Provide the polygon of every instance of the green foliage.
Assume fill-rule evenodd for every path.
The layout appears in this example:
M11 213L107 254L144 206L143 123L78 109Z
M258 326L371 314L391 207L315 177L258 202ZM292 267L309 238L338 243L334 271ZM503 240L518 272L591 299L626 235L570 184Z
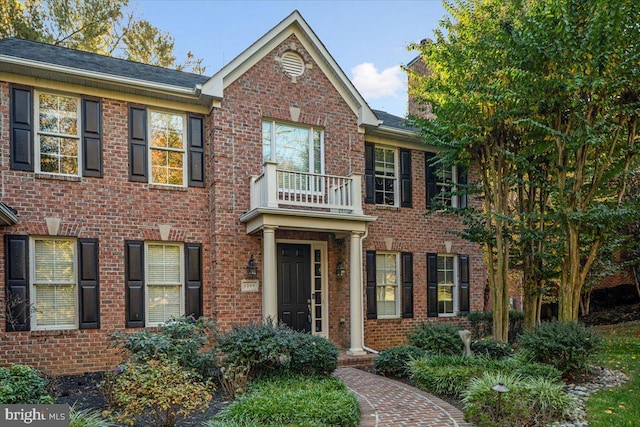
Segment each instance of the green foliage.
M219 381L225 393L230 399L234 399L239 395L243 394L247 389L251 379L250 374L250 366L247 364L241 364L229 363L220 368L220 372Z
M335 346L323 338L292 330L285 325L278 325L269 322L261 324L254 324L246 326L234 326L231 331L218 337L218 349L224 356L223 364L242 364L250 367L251 376L259 375L268 373L288 371L313 374L330 373L336 368L338 352Z
M183 64L177 63L174 51L174 38L168 33L162 31L145 20L135 18L135 9L129 8L129 0L27 0L23 2L16 0L4 0L0 5L0 37L13 36L100 54L120 57L153 65L182 69L189 69L202 75L205 71L200 59L196 60L190 51Z
M429 392L442 396L448 396L459 397L465 389L470 378L479 375L482 368L479 359L457 356L435 356L414 360L409 363L409 369L411 378L415 385L420 388Z
M411 345L422 349L432 354L457 356L463 354L464 349L464 345L458 333L459 327L448 323L432 322L424 322L414 327L408 334L408 340Z
M564 383L541 378L529 378L524 380L516 375L501 373L485 373L480 377L471 379L468 387L463 393L465 419L472 422L479 427L492 427L545 425L555 420L562 420L576 404L575 397L563 392ZM502 384L508 388L509 392L499 394L491 388L498 384Z
M69 427L117 427L117 425L109 420L102 417L100 413L96 411L87 409L77 409L71 405L69 413Z
M43 373L26 365L15 364L8 368L0 368L0 403L5 404L50 404L54 403L54 399L47 392L46 388L47 382L43 377Z
M323 337L315 336L306 333L294 332L294 336L293 345L291 349L291 354L290 369L294 372L310 375L330 375L337 367L338 351L335 345Z
M484 312L480 311L469 312L467 318L471 326L472 334L476 339L486 337L492 335L493 323L493 312L491 311ZM511 343L515 342L518 335L522 332L524 323L524 312L515 310L509 310L509 326L508 341Z
M210 377L216 361L213 349L204 350L209 342L209 337L212 333L212 324L207 318L194 319L190 316L183 316L171 320L159 326L156 331L145 329L131 334L117 333L113 335L115 345L128 350L133 360L146 361L157 359L168 359L175 360L185 368L193 370L204 378Z
M261 379L254 382L249 393L241 397L218 414L215 419L205 424L210 427L235 426L251 427L256 426L307 426L311 427L330 426L358 426L360 414L357 398L336 378L324 376L289 375Z
M408 363L415 359L419 359L425 356L426 352L422 349L414 346L401 346L382 351L375 360L375 368L377 373L381 375L400 378L408 377L410 373Z
M158 427L170 427L196 411L204 411L212 397L214 387L211 382L202 382L200 378L192 372L186 370L174 360L150 360L141 362L130 362L122 366L122 371L115 376L113 387L113 398L119 413L117 417L118 421L132 424L138 419L144 416L145 425L152 425Z
M543 323L534 330L526 331L519 336L518 343L523 356L533 361L544 363L554 366L568 376L573 376L585 372L589 364L593 359L600 348L601 338L591 330L576 322L551 321Z
M472 352L477 356L493 359L500 359L511 356L513 352L511 345L502 341L489 338L483 338L483 339L472 341L471 348Z

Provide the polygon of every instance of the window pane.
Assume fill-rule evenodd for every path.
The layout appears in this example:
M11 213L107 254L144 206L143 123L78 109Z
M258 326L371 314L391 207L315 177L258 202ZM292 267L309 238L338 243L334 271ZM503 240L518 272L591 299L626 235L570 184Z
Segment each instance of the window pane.
M35 240L35 254L34 283L49 283L53 284L58 283L75 283L74 258L74 243L69 240L48 240Z
M77 136L78 134L78 99L74 97L40 93L39 96L39 131L44 132Z
M151 145L155 147L170 148L182 150L183 146L183 142L184 129L183 118L181 115L152 111L150 112L151 130Z
M321 132L317 131L314 131L314 164L313 173L320 174L322 173L322 157Z
M49 136L42 135L40 138L40 170L43 172L78 175L78 139Z
M272 122L262 122L262 130L263 152L263 161L271 161L272 145L271 137L272 137L271 133L272 129Z
M71 327L75 326L75 308L76 304L75 295L75 286L71 285L35 285L36 297L36 320L37 326L54 326L58 327L65 326Z
M397 285L397 254L376 254L376 275L377 287L376 291L377 297L377 308L379 316L393 316L397 315L398 286Z
M185 160L184 139L184 119L182 115L167 113L163 112L151 111L149 115L151 124L151 148L150 152L151 168L151 178L153 183L176 185L184 185L184 164Z
M149 244L147 254L147 280L149 284L181 284L180 263L180 247L176 245L161 245Z
M375 200L376 204L395 205L396 197L395 198L396 179L395 154L395 150L381 147L375 147Z
M309 132L307 129L291 127L291 126L276 124L276 157L280 168L286 170L302 172L309 172Z
M148 286L149 300L148 298L149 306L148 312L149 316L149 322L153 324L165 322L173 318L181 316L180 308L181 286Z

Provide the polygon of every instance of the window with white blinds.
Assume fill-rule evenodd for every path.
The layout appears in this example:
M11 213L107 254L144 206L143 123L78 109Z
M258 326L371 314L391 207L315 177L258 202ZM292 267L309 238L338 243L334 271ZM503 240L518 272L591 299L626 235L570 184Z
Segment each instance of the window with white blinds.
M184 311L183 290L184 266L182 245L174 244L146 243L146 251L147 317L147 326L154 326L167 321L174 317L180 317Z
M67 329L77 327L77 287L76 242L72 239L62 239L34 238L32 242L33 253L32 262L32 291L34 307L32 315L33 329Z

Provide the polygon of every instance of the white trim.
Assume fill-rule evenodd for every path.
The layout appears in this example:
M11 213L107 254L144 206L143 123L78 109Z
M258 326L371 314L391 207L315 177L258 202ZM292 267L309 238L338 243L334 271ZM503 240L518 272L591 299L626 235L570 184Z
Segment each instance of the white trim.
M55 91L34 89L33 111L33 115L32 119L34 124L34 142L35 172L48 175L57 176L82 177L82 170L83 166L82 161L83 156L82 147L82 114L81 97L77 94L71 94ZM40 128L40 95L46 95L71 98L76 100L77 135L65 134L60 134L49 132L43 132ZM78 169L77 174L72 174L49 172L41 171L41 134L48 136L66 138L73 138L77 140L77 165Z
M78 258L78 250L77 239L73 238L52 236L37 236L29 238L29 268L30 276L29 280L30 302L27 309L30 310L31 327L31 331L61 330L67 330L78 329L79 325L79 312L78 289L79 276L77 256ZM35 275L35 264L36 260L35 253L35 240L51 241L55 240L62 241L69 241L73 242L73 255L74 277L74 293L74 325L45 326L38 326L37 321L37 293L35 289L36 284L34 283Z
M392 251L376 251L376 269L378 264L377 262L377 258L380 254L381 256L388 255L394 255L395 257L396 282L395 287L395 305L396 315L383 315L377 314L377 319L396 319L401 318L400 306L401 294L401 286L402 280L400 268L400 252ZM378 283L378 275L376 270L376 295L377 294L377 290L380 285ZM376 305L378 301L376 296ZM383 286L391 286L386 284ZM376 312L378 311L376 308Z
M180 303L179 314L180 316L184 315L185 309L185 269L184 244L176 242L152 241L144 241L144 275L145 279L144 288L145 323L145 327L156 327L170 319L167 319L162 322L149 322L149 307L148 276L149 278L148 269L148 257L149 251L148 249L149 245L174 246L179 248L180 264L180 270L179 274L180 280Z
M314 250L321 250L321 270L322 282L321 286L322 300L322 333L315 333L315 302L312 296L311 318L312 316L311 331L312 334L329 338L329 309L328 286L328 246L326 241L289 239L276 239L276 248L279 243L286 244L302 244L310 246L310 278L311 294L314 294L314 273L313 269L314 261ZM277 264L277 256L276 261Z
M188 177L187 173L188 163L188 155L187 124L186 114L170 110L155 108L147 108L147 144L147 152L148 164L147 164L149 180L149 184L170 187L176 187L183 188L188 186ZM183 149L181 150L171 148L157 147L153 147L151 142L152 136L152 123L151 116L153 112L158 113L179 116L182 120L182 135ZM153 181L153 172L152 151L153 149L162 151L181 152L182 154L182 185L163 183Z
M295 35L306 50L344 99L358 118L358 125L378 126L379 121L364 99L327 50L297 10L287 17L250 46L228 64L211 77L202 87L202 94L222 99L224 95L224 89L272 51L276 47L291 35Z

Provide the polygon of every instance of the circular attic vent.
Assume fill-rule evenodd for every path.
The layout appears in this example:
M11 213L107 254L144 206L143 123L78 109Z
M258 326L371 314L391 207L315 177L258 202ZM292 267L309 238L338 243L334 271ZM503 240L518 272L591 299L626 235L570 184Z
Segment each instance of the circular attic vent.
M301 56L297 53L293 51L286 51L281 58L281 62L284 72L288 75L292 77L299 77L304 73L305 67L304 61Z

